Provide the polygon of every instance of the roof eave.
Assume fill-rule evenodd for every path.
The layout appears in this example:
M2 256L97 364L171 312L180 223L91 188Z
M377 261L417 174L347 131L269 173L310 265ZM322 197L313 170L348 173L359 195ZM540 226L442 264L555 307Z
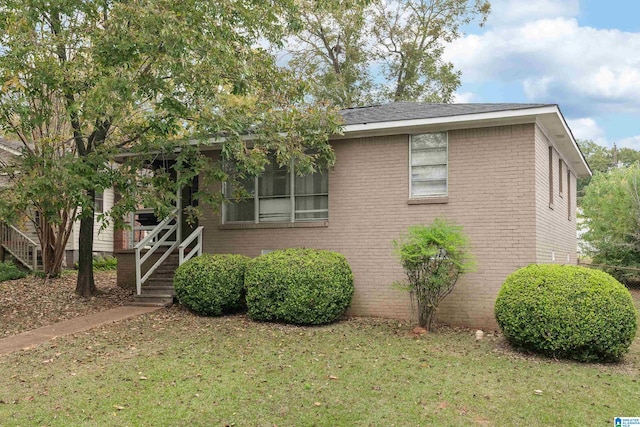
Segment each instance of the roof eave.
M572 134L558 106L554 105L483 113L477 113L442 117L367 123L344 125L342 135L332 135L331 140L337 140L351 138L379 136L405 133L409 134L418 132L460 129L474 127L488 127L519 124L543 122L554 131L554 138L560 141L567 140L566 148L572 152L573 166L578 176L591 176L591 171Z

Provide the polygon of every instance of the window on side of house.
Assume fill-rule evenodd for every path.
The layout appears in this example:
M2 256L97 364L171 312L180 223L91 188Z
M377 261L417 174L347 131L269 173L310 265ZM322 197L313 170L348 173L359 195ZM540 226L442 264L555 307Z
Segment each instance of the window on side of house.
M410 198L416 198L442 196L448 195L448 134L445 132L413 135L410 138Z
M553 194L554 192L553 177L553 147L549 146L549 159L548 163L549 167L548 175L549 181L549 207L553 209L553 202L554 198Z
M224 211L223 222L251 222L255 223L278 222L296 222L324 220L328 219L328 174L319 172L303 176L299 176L293 171L272 162L259 177L246 179L242 184L245 191L249 193L249 197L236 202L236 193L230 184L225 184L225 197L227 201Z
M563 197L563 163L562 159L558 159L558 164L559 172L558 176L559 176L558 182L559 180L559 196L562 197Z
M566 178L567 180L567 198L568 206L567 210L568 212L568 220L572 220L572 209L571 188L571 173L568 169Z
M96 213L103 213L104 211L104 191L97 191L95 192L94 211Z
M224 183L224 189L225 201L223 222L254 222L255 214L255 193L254 189L255 183L255 178L246 178L239 183L240 189L236 189L229 183ZM238 198L242 195L242 189L250 194L248 197Z

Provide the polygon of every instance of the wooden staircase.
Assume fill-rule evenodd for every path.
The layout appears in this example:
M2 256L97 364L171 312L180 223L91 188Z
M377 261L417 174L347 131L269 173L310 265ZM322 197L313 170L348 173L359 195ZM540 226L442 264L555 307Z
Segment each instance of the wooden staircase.
M13 257L17 261L25 267L32 271L43 271L42 256L42 252L38 243L37 243L24 233L15 227L4 223L0 223L0 252L4 256L5 251Z
M179 263L179 255L176 251L169 256L154 272L144 284L142 284L140 294L134 296L134 300L128 305L141 306L161 306L168 307L173 304L175 297L175 290L173 284L173 278Z

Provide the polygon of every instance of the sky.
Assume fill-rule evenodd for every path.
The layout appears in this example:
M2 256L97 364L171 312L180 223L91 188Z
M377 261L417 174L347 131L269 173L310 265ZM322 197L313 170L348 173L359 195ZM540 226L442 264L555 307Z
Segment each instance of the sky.
M480 28L476 25L465 26L465 35L448 46L445 52L445 59L451 61L462 72L461 85L457 90L455 102L525 102L558 104L575 137L579 139L590 139L602 145L634 148L640 150L640 0L491 0L492 12L484 27Z

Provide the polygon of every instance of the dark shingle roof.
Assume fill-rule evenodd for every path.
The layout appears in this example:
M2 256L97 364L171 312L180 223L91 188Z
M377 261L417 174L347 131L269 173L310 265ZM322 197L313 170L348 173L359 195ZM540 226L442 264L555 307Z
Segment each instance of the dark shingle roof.
M553 104L500 103L494 103L450 104L446 104L411 102L402 101L383 105L378 105L345 109L340 112L344 119L346 125L360 124L420 119L425 119L494 112L518 110L549 106Z

